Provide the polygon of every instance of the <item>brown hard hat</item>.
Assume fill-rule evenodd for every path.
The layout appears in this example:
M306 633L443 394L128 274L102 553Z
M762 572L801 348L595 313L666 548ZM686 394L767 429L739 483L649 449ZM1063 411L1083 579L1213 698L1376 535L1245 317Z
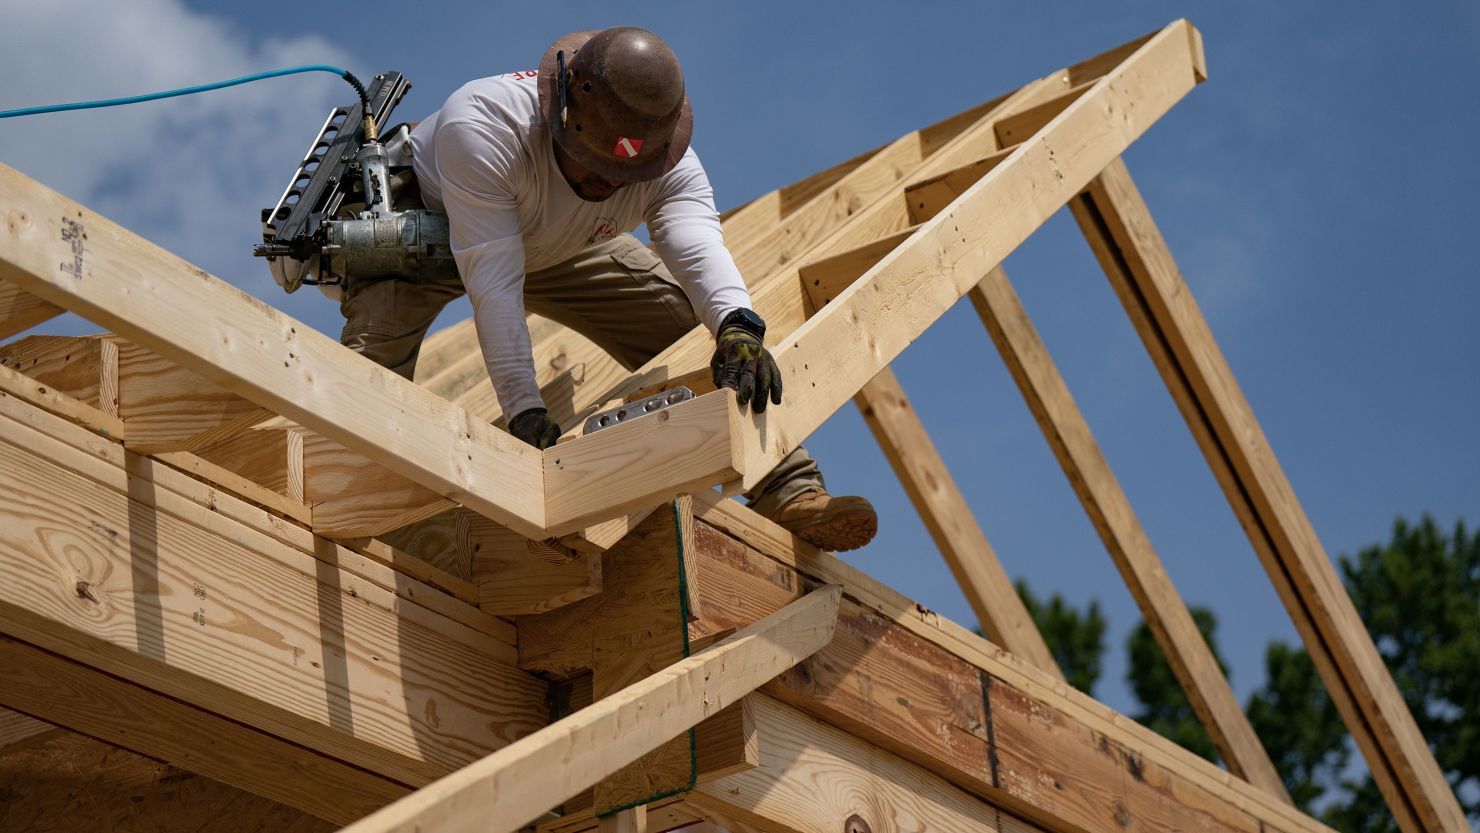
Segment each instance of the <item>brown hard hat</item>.
M678 59L662 39L645 29L625 26L567 34L550 46L539 66L538 88L541 113L556 143L580 164L597 175L620 181L644 181L658 178L678 164L689 146L692 129L692 115ZM560 69L562 61L565 69L564 99L562 103Z

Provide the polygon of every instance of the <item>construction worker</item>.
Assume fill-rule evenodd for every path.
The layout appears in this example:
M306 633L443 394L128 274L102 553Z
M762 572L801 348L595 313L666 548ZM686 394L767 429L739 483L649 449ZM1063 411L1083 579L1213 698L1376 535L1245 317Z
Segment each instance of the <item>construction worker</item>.
M717 338L712 365L716 385L737 389L739 402L760 411L782 402L783 380L763 341L766 331L724 242L709 180L690 144L692 116L679 63L669 47L653 33L632 26L567 34L549 48L536 72L519 72L472 81L450 95L441 109L417 124L410 133L414 170L424 206L447 213L460 283L423 283L404 280L351 281L343 290L344 344L410 379L423 337L444 304L468 292L487 368L511 433L539 449L554 445L562 430L548 415L538 387L525 318L526 308L584 334L629 370L636 369L702 322ZM749 495L752 508L825 550L850 550L866 544L876 531L876 513L863 497L831 497L811 456L797 448ZM627 233L646 221L657 255Z

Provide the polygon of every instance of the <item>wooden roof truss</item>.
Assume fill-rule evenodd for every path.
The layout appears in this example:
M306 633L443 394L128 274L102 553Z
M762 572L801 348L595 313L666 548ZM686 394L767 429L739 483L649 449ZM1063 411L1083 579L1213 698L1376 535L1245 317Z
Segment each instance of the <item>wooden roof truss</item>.
M72 310L111 331L92 338L30 336L0 347L0 698L0 755L56 724L366 833L396 830L659 830L700 822L743 833L892 833L919 830L1324 830L1294 808L1002 270L1001 261L1061 207L1069 206L1189 424L1405 832L1465 829L1464 817L1342 588L1119 156L1206 75L1200 33L1181 21L730 211L724 229L787 379L787 404L754 417L708 383L709 335L699 328L633 374L577 334L531 316L539 378L552 413L573 431L595 409L681 383L703 395L665 411L537 452L506 435L468 323L430 338L414 385L16 172L0 166L0 339ZM1228 768L1211 765L1068 687L888 365L963 295L971 299ZM711 490L752 485L850 399L859 407L966 594L990 641L945 620Z

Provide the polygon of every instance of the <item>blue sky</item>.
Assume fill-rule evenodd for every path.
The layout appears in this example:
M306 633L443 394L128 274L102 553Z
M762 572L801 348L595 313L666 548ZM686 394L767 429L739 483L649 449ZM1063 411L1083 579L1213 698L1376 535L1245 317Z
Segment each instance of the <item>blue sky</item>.
M663 34L683 60L696 115L695 142L725 209L1184 16L1203 30L1211 76L1128 152L1125 158L1325 546L1333 557L1384 538L1396 514L1480 522L1480 379L1474 322L1480 299L1474 256L1480 120L1472 83L1480 74L1480 6L1472 2L1346 3L777 3L562 4L211 2L148 0L126 3L0 0L0 49L11 68L0 109L164 89L299 63L338 63L363 76L399 68L415 85L397 117L420 118L466 79L534 66L548 42L564 31L633 22ZM337 309L310 291L284 297L249 253L260 208L273 202L329 105L346 100L344 83L325 74L278 80L214 94L114 110L0 122L0 159L324 330L338 332ZM1262 681L1262 652L1269 639L1296 640L1288 619L1151 364L1069 216L1061 212L1006 262L1008 271L1183 597L1218 613L1220 641L1241 699ZM1096 694L1115 708L1132 709L1120 645L1140 616L974 313L955 308L897 361L896 370L1009 572L1078 603L1099 598L1110 620L1110 653ZM850 560L926 605L969 624L973 615L851 404L808 442L835 491L866 493L883 513L879 540Z

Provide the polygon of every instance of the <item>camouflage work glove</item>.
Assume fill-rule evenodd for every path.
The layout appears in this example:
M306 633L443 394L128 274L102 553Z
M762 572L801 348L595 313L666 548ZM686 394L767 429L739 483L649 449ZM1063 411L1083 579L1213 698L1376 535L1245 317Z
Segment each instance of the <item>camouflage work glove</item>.
M521 413L508 423L510 433L517 438L534 447L542 450L554 446L562 433L559 424L550 419L545 408L532 408Z
M758 413L765 412L768 402L779 405L782 400L782 378L775 360L763 344L764 324L754 313L747 310L737 310L726 317L721 324L716 339L716 350L710 363L715 386L737 390L737 401L743 406L752 403L753 410Z

